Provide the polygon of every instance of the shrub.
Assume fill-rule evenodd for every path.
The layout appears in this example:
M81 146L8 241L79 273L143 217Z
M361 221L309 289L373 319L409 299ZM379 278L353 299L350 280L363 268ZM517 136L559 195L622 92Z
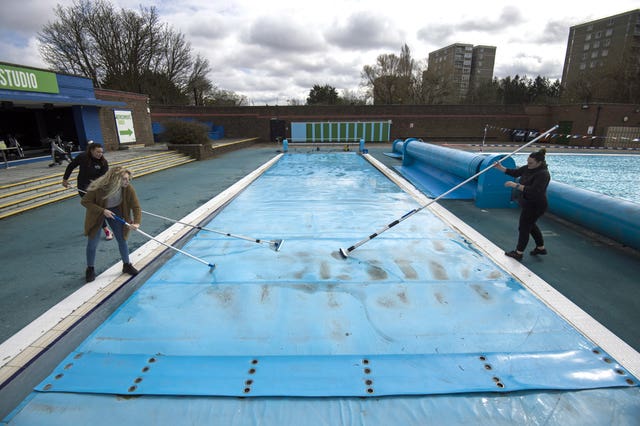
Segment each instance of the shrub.
M173 120L163 124L165 129L160 136L162 141L171 144L206 144L210 142L208 135L208 129L206 125L200 122L194 121Z

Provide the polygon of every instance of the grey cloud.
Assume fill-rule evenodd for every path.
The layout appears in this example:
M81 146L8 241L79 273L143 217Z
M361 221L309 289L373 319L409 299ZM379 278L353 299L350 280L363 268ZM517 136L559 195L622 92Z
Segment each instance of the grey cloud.
M43 0L36 1L32 0L16 2L3 1L3 11L0 15L0 26L3 30L12 32L27 36L30 36L40 31L47 21L55 19L54 11L56 3Z
M524 21L523 17L518 9L507 5L497 17L492 16L488 18L483 16L464 20L451 25L440 24L432 25L419 29L417 33L418 38L425 41L436 44L438 48L451 42L451 36L463 32L477 31L482 32L495 33L510 27L516 26Z
M213 42L227 38L232 29L231 24L224 20L216 17L205 16L196 16L187 23L184 27L189 36L190 39L203 39L209 42Z
M526 57L522 55L514 58L512 62L497 66L494 72L494 76L501 78L508 76L512 77L516 75L534 78L539 75L551 79L561 79L563 63L557 59L550 59L545 57L535 56Z
M510 6L506 6L502 11L500 15L495 19L482 17L467 20L460 23L456 26L458 30L465 31L480 31L495 32L509 27L516 26L524 21L524 20L520 12L517 8Z
M432 43L440 47L445 47L441 45L447 44L451 36L456 33L455 27L448 25L435 25L427 27L421 28L417 33L418 38L427 42Z
M296 24L295 21L271 18L260 18L253 23L243 37L243 41L250 44L262 46L278 51L290 51L301 52L316 51L321 49L321 39L310 30Z
M324 35L326 40L339 47L347 49L366 49L395 48L399 49L404 42L403 30L399 28L394 27L392 23L384 17L365 12L366 13L355 14L350 16L345 24L334 25L331 29L327 30Z
M558 21L551 21L546 24L540 36L536 38L536 41L540 43L566 43L568 38L570 24L569 26L566 22Z

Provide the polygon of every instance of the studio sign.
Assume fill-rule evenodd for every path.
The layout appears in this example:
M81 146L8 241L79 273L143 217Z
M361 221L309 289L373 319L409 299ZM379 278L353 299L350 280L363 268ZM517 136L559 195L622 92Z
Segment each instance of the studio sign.
M59 93L56 75L55 73L0 64L0 89L22 91L26 91L50 93Z

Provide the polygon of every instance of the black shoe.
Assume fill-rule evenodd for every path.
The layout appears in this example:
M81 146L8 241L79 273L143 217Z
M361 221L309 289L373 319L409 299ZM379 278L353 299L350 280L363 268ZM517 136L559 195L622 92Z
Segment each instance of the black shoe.
M130 275L134 276L138 274L138 270L134 268L132 264L130 263L124 263L123 266L123 273L126 273Z
M547 250L543 248L544 249L538 249L537 247L535 248L530 253L530 254L535 256L536 255L547 255Z
M96 277L94 267L88 267L86 268L85 277L86 283L88 283L94 281Z
M515 251L505 252L505 254L506 256L511 257L519 261L523 259L523 254L521 254L514 250Z

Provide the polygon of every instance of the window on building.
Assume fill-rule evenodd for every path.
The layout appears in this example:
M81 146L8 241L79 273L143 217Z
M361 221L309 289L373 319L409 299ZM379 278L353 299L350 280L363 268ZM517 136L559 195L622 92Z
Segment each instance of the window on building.
M591 40L592 35L591 33L587 33L585 37L585 41L587 41Z
M586 64L587 63L584 62L580 63L579 68L581 70L587 69L586 68Z
M607 26L613 26L615 22L613 18L612 18L608 21Z
M592 46L595 50L596 49L600 47L600 41L594 41Z
M592 51L591 56L591 58L597 58L598 56L598 51L596 50L597 51Z
M603 41L603 46L606 47L610 46L611 44L611 39L606 39L604 40Z
M588 55L585 51L582 55L582 59L583 61L587 60L588 56Z
M590 64L590 68L595 68L597 65L597 61L591 61Z
M595 34L595 39L600 39L602 36L602 31L597 31Z
M612 35L613 31L613 29L607 29L605 32L605 36L608 37Z
M583 47L583 49L584 51L589 50L590 46L590 44L589 43L585 43Z
M587 31L592 31L593 29L593 25L589 25L587 28Z
M604 57L608 56L608 49L603 49L601 53L601 56Z

